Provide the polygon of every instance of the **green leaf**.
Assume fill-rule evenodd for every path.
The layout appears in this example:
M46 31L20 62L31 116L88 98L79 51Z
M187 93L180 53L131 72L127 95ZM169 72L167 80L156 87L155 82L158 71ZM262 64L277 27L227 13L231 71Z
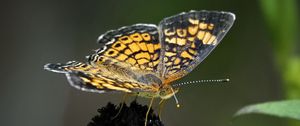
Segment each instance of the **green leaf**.
M287 100L283 101L279 101L262 103L246 106L241 109L235 113L234 117L235 117L247 114L262 114L275 116L280 117L284 117L300 120L300 100Z

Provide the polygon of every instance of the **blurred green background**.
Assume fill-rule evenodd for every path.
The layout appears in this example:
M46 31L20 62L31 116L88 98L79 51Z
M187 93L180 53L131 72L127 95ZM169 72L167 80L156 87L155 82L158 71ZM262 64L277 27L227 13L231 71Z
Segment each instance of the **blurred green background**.
M0 126L7 126L79 126L86 125L95 114L97 109L109 102L117 103L121 101L122 94L99 94L83 92L72 88L68 83L64 75L53 73L43 70L43 65L47 63L65 62L69 60L85 61L85 56L90 54L100 46L95 42L99 35L109 30L137 23L149 23L156 24L164 18L184 11L195 10L215 10L235 12L237 18L235 23L222 42L196 69L181 81L204 79L216 79L229 77L231 82L224 84L212 85L204 84L183 86L177 96L182 107L177 109L172 98L166 103L162 118L166 126L254 126L273 126L300 125L298 121L262 115L250 115L233 120L232 116L237 110L245 105L269 101L300 98L300 66L299 53L300 49L299 26L299 0L270 0L252 1L230 0L151 0L146 1L142 0L127 1L123 0L106 1L96 0L80 1L29 0L25 1L4 1L0 4L2 13L1 20L1 69L0 108ZM141 103L148 104L148 99L138 98Z

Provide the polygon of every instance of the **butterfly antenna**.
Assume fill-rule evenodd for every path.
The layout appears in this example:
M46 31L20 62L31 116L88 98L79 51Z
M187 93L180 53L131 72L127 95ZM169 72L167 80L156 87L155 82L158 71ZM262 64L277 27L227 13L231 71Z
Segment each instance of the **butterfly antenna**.
M210 83L215 82L219 83L228 82L231 80L227 78L228 79L220 79L208 80L204 80L190 81L180 83L172 85L172 87L178 87L184 85L190 84L201 83Z
M179 108L180 106L180 105L177 98L175 93L172 87L171 90L174 95L173 96L175 100L176 104L176 107Z

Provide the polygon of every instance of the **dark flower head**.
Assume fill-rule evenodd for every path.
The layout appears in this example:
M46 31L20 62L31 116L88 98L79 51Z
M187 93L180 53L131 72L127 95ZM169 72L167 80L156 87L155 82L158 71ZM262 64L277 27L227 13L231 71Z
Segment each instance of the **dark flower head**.
M96 115L88 125L89 126L144 126L145 121L146 113L148 109L148 106L144 105L144 106L139 104L135 101L134 101L132 102L131 102L130 106L128 106L124 103L120 103L124 105L121 109L120 113L117 115L118 111L119 112L121 104L118 108L117 106L111 103L109 103L104 107L98 109L99 114L101 115ZM152 109L151 107L150 113L149 111L147 126L163 126L162 122L160 121L158 116L154 114Z

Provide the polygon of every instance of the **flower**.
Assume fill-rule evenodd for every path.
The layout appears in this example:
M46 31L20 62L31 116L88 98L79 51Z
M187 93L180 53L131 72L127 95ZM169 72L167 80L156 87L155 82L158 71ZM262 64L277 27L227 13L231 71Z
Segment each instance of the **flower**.
M121 105L118 107L112 103L108 103L105 107L98 109L99 114L101 115L96 115L88 125L89 126L144 126L145 121L146 113L148 109L148 106L144 105L144 106L139 104L135 101L131 102L130 106L128 106L124 103L119 104ZM152 107L149 112L147 124L147 126L163 126L163 124L160 120L158 116L154 113L153 112ZM120 109L121 108L121 110L119 114L118 113ZM123 106L124 107L119 107L122 106L121 104L123 104Z

